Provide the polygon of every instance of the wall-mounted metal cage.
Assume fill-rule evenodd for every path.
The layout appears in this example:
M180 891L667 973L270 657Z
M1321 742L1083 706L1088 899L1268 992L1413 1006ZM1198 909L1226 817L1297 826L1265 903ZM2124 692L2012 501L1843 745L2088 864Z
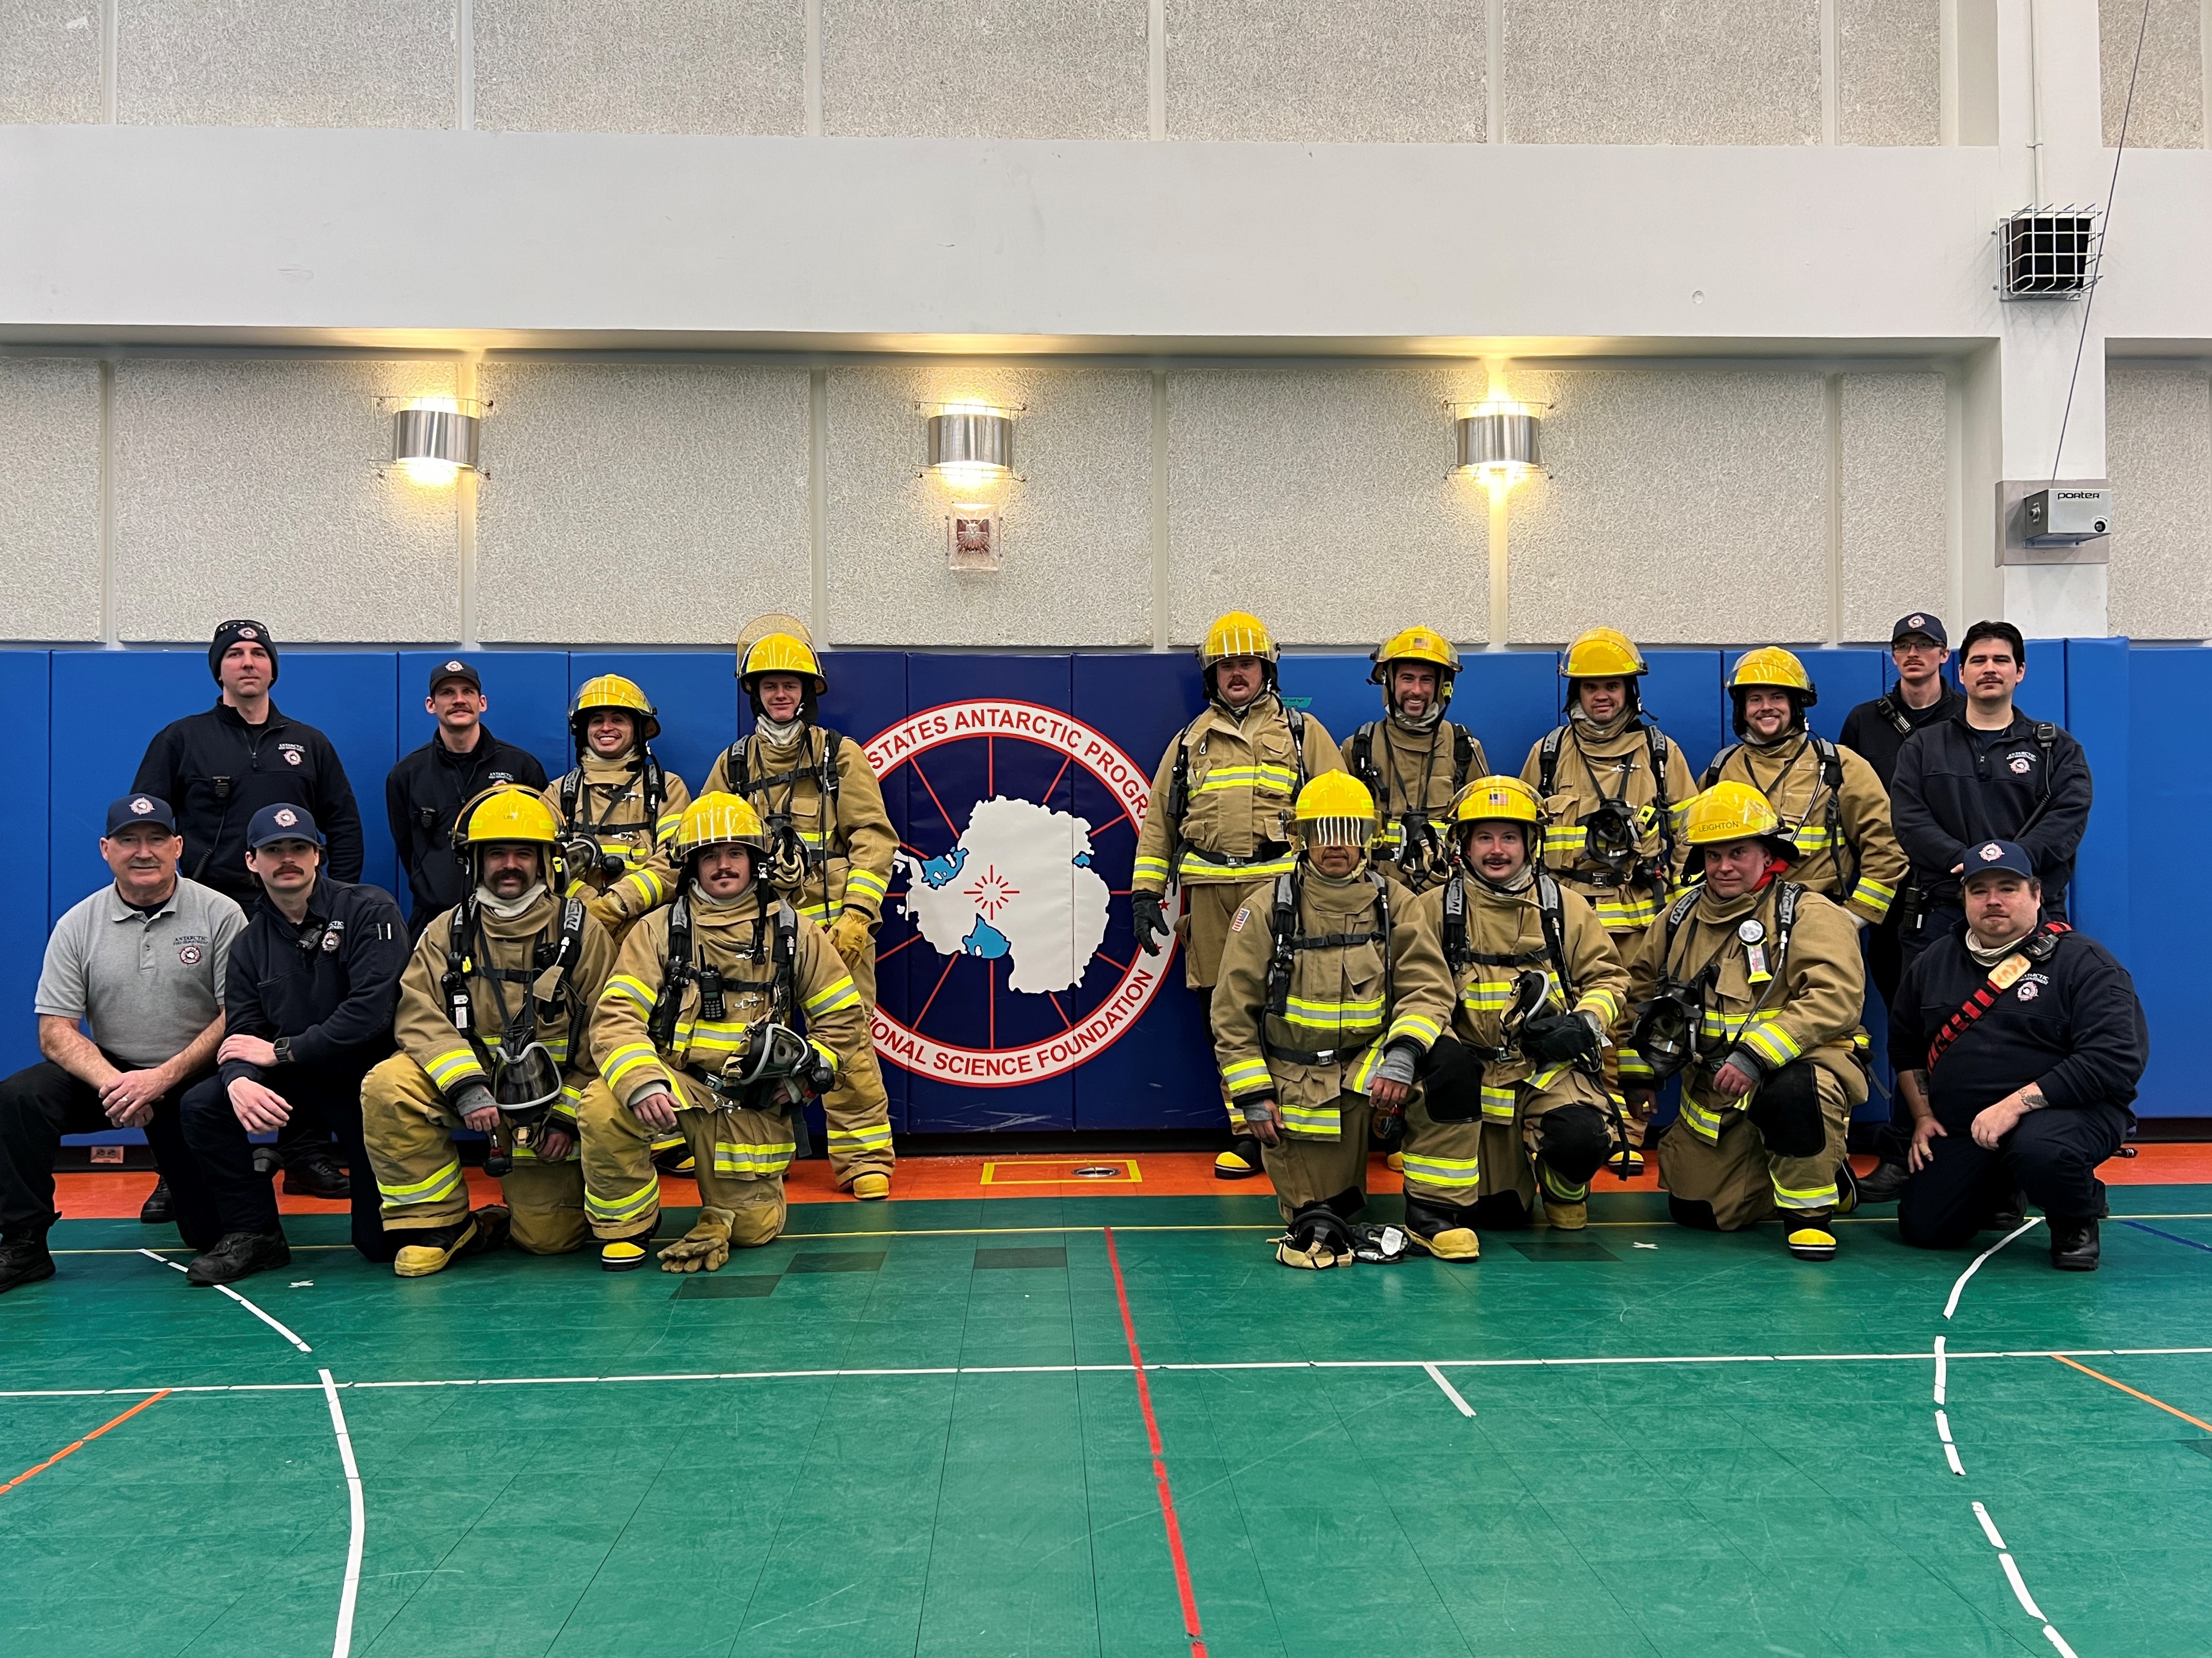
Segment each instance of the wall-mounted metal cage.
M2000 265L1998 291L2002 300L2067 299L2087 294L2094 282L2101 240L2095 208L2066 207L2026 208L2001 220L1996 229Z

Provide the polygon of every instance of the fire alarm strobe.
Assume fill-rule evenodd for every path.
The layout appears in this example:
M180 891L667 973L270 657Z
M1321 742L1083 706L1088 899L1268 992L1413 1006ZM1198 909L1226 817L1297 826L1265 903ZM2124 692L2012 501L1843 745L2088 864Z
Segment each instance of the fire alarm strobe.
M2076 488L2051 487L2027 495L2021 503L2025 541L2031 546L2073 546L2109 534L2112 528L2112 491L2108 488Z

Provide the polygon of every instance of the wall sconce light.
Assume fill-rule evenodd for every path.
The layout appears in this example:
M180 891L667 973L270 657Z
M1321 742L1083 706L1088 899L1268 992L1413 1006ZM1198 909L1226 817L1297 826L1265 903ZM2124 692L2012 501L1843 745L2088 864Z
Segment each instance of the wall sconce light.
M954 404L937 407L929 413L926 424L926 465L928 471L957 488L972 489L1012 476L1012 422L1011 411L977 404Z
M1540 417L1523 404L1495 401L1458 410L1455 422L1456 450L1455 471L1473 476L1497 495L1510 489L1515 483L1541 471L1540 442Z
M394 415L392 465L411 483L441 488L455 483L462 469L478 470L481 406L474 402L438 396L406 400Z

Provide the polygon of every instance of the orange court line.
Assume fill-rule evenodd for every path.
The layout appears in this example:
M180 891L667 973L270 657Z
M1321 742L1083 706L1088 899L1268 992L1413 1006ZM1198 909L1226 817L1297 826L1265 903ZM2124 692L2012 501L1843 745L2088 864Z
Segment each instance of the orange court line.
M2121 1391L2212 1433L2212 1424L2118 1381L2063 1355L2051 1354L2057 1362L2076 1370Z
M106 1424L56 1453L43 1462L29 1469L0 1487L0 1494L4 1494L33 1478L167 1395L171 1390L164 1389L152 1394Z

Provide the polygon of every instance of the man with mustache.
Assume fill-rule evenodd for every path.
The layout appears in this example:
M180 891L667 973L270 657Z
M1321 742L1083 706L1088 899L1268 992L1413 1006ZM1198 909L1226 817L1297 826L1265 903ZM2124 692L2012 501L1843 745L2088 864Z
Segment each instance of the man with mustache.
M306 808L273 805L256 813L248 828L246 861L264 894L234 951L226 988L227 1030L217 1054L219 1073L187 1090L183 1102L184 1133L215 1201L221 1236L188 1267L188 1282L202 1287L226 1284L291 1260L270 1182L254 1172L249 1133L279 1132L298 1114L335 1136L354 1169L368 1171L360 1098L363 1078L394 1048L392 1028L399 978L409 957L409 935L395 899L379 887L341 882L320 873L325 840ZM381 1226L378 1193L367 1177L353 1181L351 1239L368 1260L389 1262L397 1247Z
M2065 892L2093 801L2091 774L2080 743L2053 723L2031 720L2014 707L2014 691L2026 677L2026 647L2019 630L2008 622L1981 621L1969 628L1959 646L1960 677L1966 701L1960 713L1914 732L1900 750L1892 791L1893 821L1924 901L1902 938L1907 957L1956 932L1966 919L1960 881L1970 850L1993 841L2022 845L2033 864L2046 920L2065 920Z
M140 1127L173 1192L177 1226L187 1245L204 1249L217 1239L216 1214L181 1133L179 1105L185 1089L213 1066L224 1028L223 999L229 952L246 920L232 900L178 874L185 846L167 800L143 792L111 803L100 848L116 878L65 914L51 934L35 999L43 1061L0 1082L0 1291L53 1276L55 1266L44 1239L56 1218L52 1169L62 1135Z

